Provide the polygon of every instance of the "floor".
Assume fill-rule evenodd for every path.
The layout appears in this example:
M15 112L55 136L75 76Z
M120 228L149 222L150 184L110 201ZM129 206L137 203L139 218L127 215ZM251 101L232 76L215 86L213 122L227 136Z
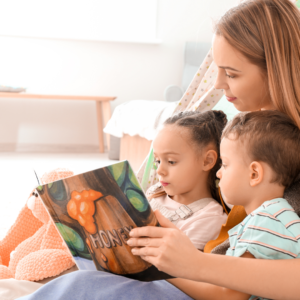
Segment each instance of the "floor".
M40 178L44 172L47 172L56 168L67 168L77 174L102 167L117 162L108 159L108 154L92 153L73 153L69 154L65 153L61 154L57 153L40 153L0 152L0 187L2 190L0 198L0 240L3 238L10 227L15 221L21 208L26 204L27 199L33 188L37 186L37 180L33 171L34 169Z

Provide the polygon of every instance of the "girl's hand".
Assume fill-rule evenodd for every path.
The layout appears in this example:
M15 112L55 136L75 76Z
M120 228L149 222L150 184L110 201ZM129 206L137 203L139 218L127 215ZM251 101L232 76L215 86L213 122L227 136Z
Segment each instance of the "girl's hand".
M173 224L169 220L162 216L160 212L156 209L155 214L158 221L163 228L151 226L136 228L130 231L131 238L127 241L128 245L134 247L131 252L135 255L139 255L146 261L156 266L159 270L167 273L175 277L188 278L195 278L196 273L199 271L201 257L202 253L194 247L189 238Z

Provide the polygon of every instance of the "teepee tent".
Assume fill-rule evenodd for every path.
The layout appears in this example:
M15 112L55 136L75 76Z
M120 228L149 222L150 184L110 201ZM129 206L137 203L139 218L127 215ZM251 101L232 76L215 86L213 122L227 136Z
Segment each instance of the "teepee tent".
M214 83L216 79L217 73L217 67L213 61L212 54L212 50L211 48L194 77L192 81L187 90L179 102L174 111L173 114L184 111L189 110L199 111L203 112L211 109L216 105L223 95L222 90L218 90L214 88ZM139 182L141 183L142 187L145 191L151 186L158 182L158 177L156 173L156 168L154 164L153 150L152 147L148 156L143 163L137 174Z

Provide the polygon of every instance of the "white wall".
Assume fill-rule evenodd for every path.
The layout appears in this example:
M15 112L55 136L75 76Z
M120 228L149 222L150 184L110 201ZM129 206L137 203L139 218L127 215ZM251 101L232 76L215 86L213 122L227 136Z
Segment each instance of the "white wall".
M159 0L158 11L158 26L157 37L163 41L159 45L141 44L60 40L0 37L0 84L4 84L27 87L29 93L89 95L99 95L118 96L117 100L112 103L113 107L125 101L136 99L163 100L163 90L170 84L180 84L183 65L183 49L185 41L210 41L212 34L209 16L219 14L224 11L224 6L229 6L234 0L212 0ZM98 145L95 103L87 101L69 101L0 99L0 144L38 144L61 145Z

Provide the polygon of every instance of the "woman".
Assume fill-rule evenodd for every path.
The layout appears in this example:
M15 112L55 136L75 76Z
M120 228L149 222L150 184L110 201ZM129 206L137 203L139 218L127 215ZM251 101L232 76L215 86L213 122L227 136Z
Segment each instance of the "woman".
M157 216L163 228L147 227L134 229L129 244L134 247L133 252L156 266L161 270L179 278L170 280L171 285L165 281L143 283L112 275L104 275L99 272L76 272L53 281L40 289L30 297L21 299L84 299L102 299L188 299L192 298L201 299L201 294L205 291L209 291L211 284L220 286L221 299L240 299L240 292L259 295L266 298L277 299L300 299L300 286L295 279L300 277L300 260L273 261L244 258L245 259L203 253L196 250L182 233L156 211ZM227 12L217 24L213 44L213 53L215 62L218 67L218 77L214 87L223 90L228 100L240 111L253 111L263 109L276 109L285 113L300 127L300 13L294 5L287 0L251 0L243 3ZM291 188L300 190L300 181Z

